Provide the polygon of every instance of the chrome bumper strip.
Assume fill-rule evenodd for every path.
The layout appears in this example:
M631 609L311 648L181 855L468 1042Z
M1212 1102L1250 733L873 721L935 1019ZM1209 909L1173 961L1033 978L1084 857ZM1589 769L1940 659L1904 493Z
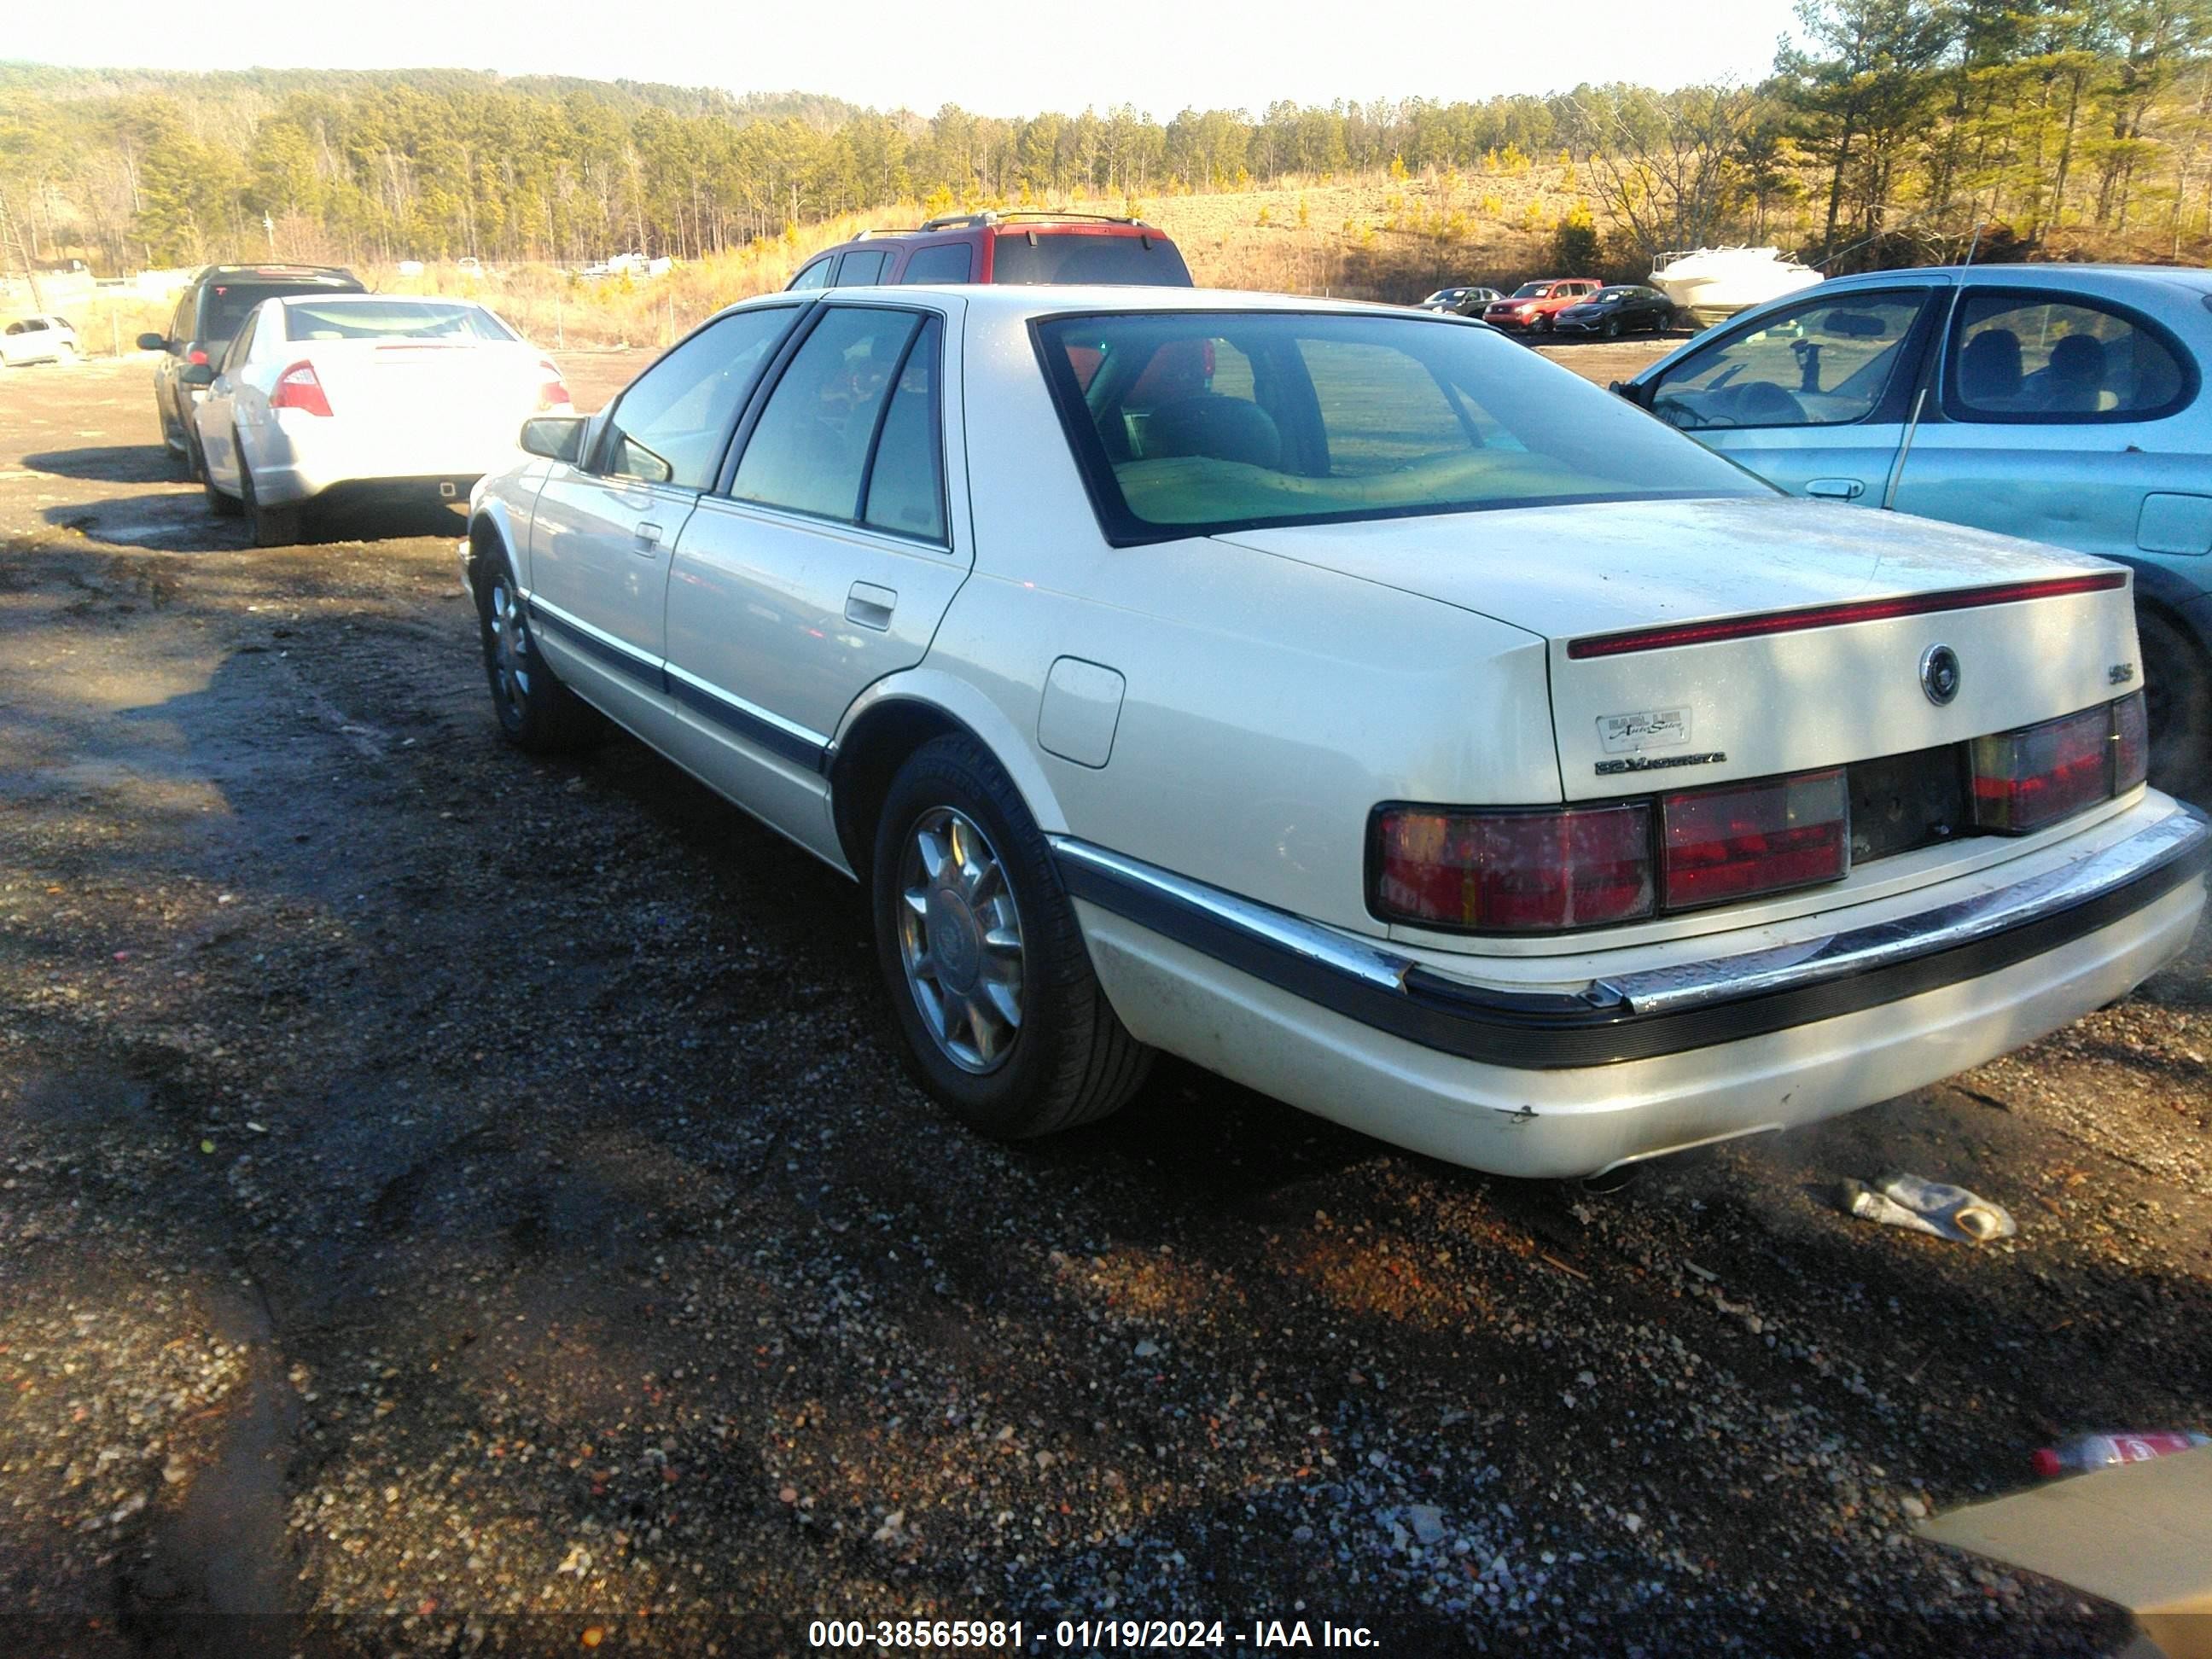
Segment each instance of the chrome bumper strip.
M1523 1069L1556 1069L1650 1058L1832 1018L1996 971L2111 925L2203 875L2212 855L2212 821L2186 805L2130 836L2032 877L1898 920L1843 931L1799 944L1591 981L1577 991L1538 991L1474 983L1400 953L1069 836L1050 838L1062 879L1071 895L1361 1022L1438 1050Z

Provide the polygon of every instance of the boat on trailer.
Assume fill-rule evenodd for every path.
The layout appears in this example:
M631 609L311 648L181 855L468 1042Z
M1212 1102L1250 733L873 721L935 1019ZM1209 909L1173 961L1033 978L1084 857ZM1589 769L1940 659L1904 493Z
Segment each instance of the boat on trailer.
M1820 272L1786 257L1776 247L1732 246L1661 252L1655 259L1650 282L1700 326L1711 326L1751 307L1814 285L1822 280Z

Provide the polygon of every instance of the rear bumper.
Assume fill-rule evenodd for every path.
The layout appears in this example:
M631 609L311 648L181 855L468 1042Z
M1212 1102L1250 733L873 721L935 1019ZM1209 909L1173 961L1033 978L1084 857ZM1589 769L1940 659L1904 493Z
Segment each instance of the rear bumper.
M365 444L349 434L295 434L281 426L260 428L247 439L257 495L270 506L301 502L343 488L362 492L382 489L396 495L440 497L441 484L456 484L461 502L477 477L513 466L521 456L512 443L483 438L392 434Z
M1717 1139L1809 1121L1885 1099L2019 1047L2127 992L2185 948L2203 907L2212 834L2203 816L2152 795L2133 813L2126 836L2011 884L1934 906L1918 915L1774 948L1590 982L1576 994L1502 989L1450 977L1380 944L1313 925L1071 840L1054 846L1109 999L1135 1035L1310 1110L1422 1152L1505 1175L1574 1176Z

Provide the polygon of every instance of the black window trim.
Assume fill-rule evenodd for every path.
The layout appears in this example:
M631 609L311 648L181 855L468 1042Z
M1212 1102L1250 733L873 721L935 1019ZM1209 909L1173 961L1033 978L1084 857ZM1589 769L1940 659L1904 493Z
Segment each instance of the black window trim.
M1065 357L1056 365L1043 337L1044 326L1099 318L1167 317L1327 317L1370 314L1294 307L1162 307L1038 313L1025 325L1049 396L1102 537L1110 547L1130 548L1280 527L1297 527L1510 510L1530 507L1720 499L1711 489L1650 490L1628 496L1606 492L1498 500L1474 503L1351 509L1341 513L1290 514L1177 526L1159 526L1138 519L1106 493L1103 482L1111 476L1111 465ZM1459 316L1409 308L1376 319L1401 325L1453 329L1488 326ZM1708 452L1731 464L1768 493L1782 493L1730 457Z
M951 463L942 410L946 388L944 372L951 323L948 313L927 304L872 301L859 303L816 301L808 303L809 317L791 331L756 381L725 454L723 464L708 494L737 509L783 517L807 526L830 526L865 535L884 537L905 545L950 555L957 550L952 530L949 478ZM876 525L859 517L840 518L778 504L737 497L733 492L736 472L774 392L807 339L832 311L903 312L919 319L899 358L900 373L931 318L940 322L939 369L931 413L939 459L938 485L944 536L933 538ZM854 512L865 513L867 485L872 477L875 452L897 382L894 374L872 435Z
M605 471L604 465L620 408L632 390L665 360L700 335L741 311L747 313L781 310L800 316L814 303L809 301L787 301L779 298L770 302L717 312L671 345L638 372L598 416L600 424L589 453L574 464L571 469L596 478L621 479L648 488L685 490L696 495L712 489L723 473L718 465L706 486L681 485L670 481L645 480ZM726 463L731 440L763 379L776 364L793 331L793 322L787 320L784 331L744 398L739 400L735 418L723 439L723 454Z
M1901 356L1883 392L1863 416L1844 422L1741 423L1715 428L1674 428L1687 435L1698 430L1747 431L1842 430L1859 426L1901 424L1909 418L1912 392L1921 386L1930 353L1941 342L1930 337L1941 325L1935 313L1951 314L1948 302L1959 294L1955 284L1904 282L1876 284L1838 292L1824 284L1788 297L1812 303L1917 293L1922 301L1903 337ZM1668 374L1772 325L1762 317L1730 325L1718 340L1692 342L1696 349L1685 352ZM1662 376L1638 384L1644 409L1656 416L1656 401L1667 377Z
M2021 286L2000 283L1961 284L1938 355L1939 401L1948 420L1966 426L2049 426L2139 424L2172 418L2190 410L2201 391L2203 377L2194 354L2166 325L2125 302L2074 289L2054 286ZM1962 331L1960 315L1975 299L1990 298L2021 299L2031 304L2067 305L2109 315L2145 332L2168 353L2181 374L2182 386L2174 398L2155 409L2100 411L1983 411L1958 399L1954 386L1954 363Z

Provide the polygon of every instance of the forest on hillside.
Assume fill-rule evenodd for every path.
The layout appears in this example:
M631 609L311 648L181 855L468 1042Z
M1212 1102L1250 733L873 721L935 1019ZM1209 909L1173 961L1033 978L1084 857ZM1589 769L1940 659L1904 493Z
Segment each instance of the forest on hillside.
M622 250L699 258L842 214L1045 202L1116 209L1149 198L1387 169L1477 175L1558 166L1617 251L1641 253L1733 240L1778 241L1836 270L1955 256L2204 258L2212 239L2212 0L1804 0L1796 31L1761 84L1660 90L1620 84L1460 103L1419 100L1182 112L1164 123L1131 107L1013 116L866 109L830 98L453 71L242 71L204 75L0 64L0 264L82 256L103 272L270 253L379 264L407 258L582 262Z

